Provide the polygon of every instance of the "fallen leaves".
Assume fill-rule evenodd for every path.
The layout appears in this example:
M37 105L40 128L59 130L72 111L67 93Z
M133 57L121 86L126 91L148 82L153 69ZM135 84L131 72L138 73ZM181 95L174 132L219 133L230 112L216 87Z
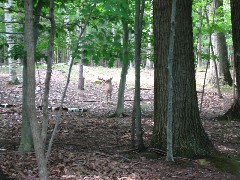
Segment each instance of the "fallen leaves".
M118 77L114 77L113 82L113 98L111 103L106 103L102 85L95 82L99 73L92 68L88 67L84 70L87 72L84 91L77 90L77 76L76 69L73 74L64 104L64 107L73 107L86 109L89 111L81 113L64 111L61 116L62 120L59 131L53 144L53 151L49 160L49 179L55 180L60 179L78 180L76 179L103 180L111 179L121 180L144 179L237 179L226 173L222 173L206 161L204 159L197 162L189 160L185 163L178 159L174 165L165 161L165 157L157 154L158 158L154 159L147 158L143 154L130 150L130 131L131 117L117 118L107 118L108 115L114 112L117 100ZM1 103L12 103L17 106L9 108L0 107L0 163L2 171L14 179L30 179L34 180L38 178L38 173L36 165L36 159L34 153L21 153L17 151L20 141L22 88L18 86L11 86L6 83L6 76L0 75L1 86L0 91L3 95L3 99ZM204 126L214 143L221 152L232 155L239 155L240 123L236 122L220 122L209 119L223 113L232 102L231 96L225 92L223 100L218 98L214 93L204 96L202 115ZM148 72L141 72L145 73L142 79L142 86L143 90L141 96L144 100L142 104L144 117L142 118L144 134L145 143L149 143L151 137L153 124L152 114L153 108L153 76L149 76ZM53 73L50 95L50 106L58 107L65 82L64 73L56 68ZM133 87L134 79L130 70L128 80L131 80L126 88L125 100L132 100L134 91ZM36 91L37 99L37 105L41 104L41 95L43 80L45 76L45 72L41 71L37 81L38 87ZM50 115L49 124L49 135L55 123L56 119L56 112L49 111ZM125 101L126 114L131 115L133 101ZM115 70L109 70L109 76L120 74L115 72ZM40 120L42 111L38 109L37 114ZM8 91L11 95L8 102Z

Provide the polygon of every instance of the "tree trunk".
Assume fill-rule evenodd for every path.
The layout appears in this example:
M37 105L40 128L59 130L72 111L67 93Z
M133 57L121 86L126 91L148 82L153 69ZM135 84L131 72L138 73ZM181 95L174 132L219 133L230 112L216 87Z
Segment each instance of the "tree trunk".
M27 95L28 97L27 90L27 77L28 79L27 72L27 66L26 59L24 63L23 61L23 96L22 111L22 120L21 133L21 137L19 149L21 151L32 151L33 149L33 140L31 131L30 122L28 115L27 106ZM34 20L34 24L39 24L40 18L40 13L42 9L43 3L42 5L42 0L39 0L35 9L35 13L36 13ZM36 48L37 42L39 35L39 31L37 27L38 26L34 26L34 51Z
M232 34L234 53L234 63L236 75L236 86L237 84L236 91L236 98L230 109L221 117L220 118L224 120L228 120L229 119L240 121L240 110L239 112L240 106L240 23L239 25L240 13L239 9L240 5L240 1L231 0L231 12L232 30Z
M174 119L173 128L173 154L185 157L204 156L209 155L214 148L202 126L199 113L196 89L195 72L193 48L193 42L192 19L191 15L192 11L192 1L185 0L177 1L176 28L174 51L174 56L175 58L173 68L173 121ZM154 125L152 141L152 146L162 149L167 149L167 144L166 140L167 106L167 61L170 31L171 5L172 5L171 1L163 1L153 0L154 22L154 57L155 63L154 86L154 92L155 96L154 101Z
M202 7L203 6L199 7L198 12L198 19L201 19L199 20L201 21L197 22L197 26L198 30L197 37L196 36L197 40L196 56L197 58L197 67L200 68L203 66L202 57L202 50L203 52L202 45L202 32L201 32L203 21L203 14Z
M14 32L12 30L12 22L11 24L12 19L11 15L9 11L12 5L12 0L7 0L7 3L4 3L4 7L5 23L6 21L5 26L6 32L10 33ZM16 62L12 57L8 56L9 74L9 83L12 84L18 84L20 83L17 77L16 66ZM7 52L8 50L8 55L10 55L10 51L11 51L14 45L14 41L12 35L10 34L6 34L6 38L8 46Z
M223 84L229 84L227 85L232 86L233 82L230 72L230 67L228 59L228 53L227 49L226 38L224 34L220 32L221 33L216 33L217 42L217 46L218 50L215 52L218 52L217 56L219 57L219 71L220 79L222 76Z
M147 53L146 68L149 69L153 69L153 64L154 64L151 58L152 50L151 38L149 38L153 36L153 31L151 23L150 25L150 30L148 34L149 36L148 42L149 41L147 44Z
M81 57L79 64L79 76L78 85L78 89L83 90L84 90L84 80L83 71L83 67L84 55L82 50ZM86 30L84 30L83 35L84 37L86 33Z
M219 74L218 70L219 68L219 63L217 62L215 50L213 46L213 41L215 41L214 37L212 32L210 32L209 39L209 53L211 56L210 65L210 69L211 73L210 75L209 82L217 87L218 93L219 98L223 98L222 94L221 93L220 87ZM215 22L215 13L214 2L212 6L213 16L213 20L212 24L216 23ZM209 27L210 25L210 23L209 18L207 14L206 7L205 8L206 20Z
M78 85L78 89L83 90L84 90L84 83L85 85L84 81L85 79L83 75L83 58L84 58L82 53L81 58L79 64L79 76Z
M140 73L141 53L141 46L142 26L143 14L144 10L145 0L142 0L142 7L140 3L141 2L140 0L136 0L135 3L135 8L136 12L135 17L135 90L134 99L133 116L135 120L135 124L137 141L137 147L139 151L145 150L144 149L145 147L144 146L142 134L141 119L141 115L140 96Z
M232 86L232 79L229 68L228 53L225 35L224 34L223 32L219 32L215 31L212 35L214 51L214 53L219 59L219 73L220 77L224 77L222 79L223 84L227 84L230 86ZM215 11L216 16L223 17L224 15L222 11L222 10L219 9L223 7L223 0L214 0L213 3L213 11Z
M30 123L33 136L34 147L36 155L37 162L38 164L39 174L40 180L48 180L47 166L44 155L44 149L43 142L41 139L40 132L40 128L36 117L35 100L35 88L36 84L35 79L35 58L34 60L35 54L34 43L33 12L33 1L29 0L24 0L25 16L24 38L24 43L27 56L27 88L27 92L28 96L26 102L27 100L27 106L26 106L28 113L28 118L30 119Z
M25 58L23 61L23 92L22 98L23 96L22 109L22 118L21 133L21 137L20 142L19 151L28 152L33 151L34 148L33 143L32 133L31 130L30 123L28 115L27 104L27 95L28 97L27 88L27 83L28 79L27 70L27 63Z
M219 74L219 70L218 72L219 67L219 63L216 62L216 59L214 59L215 57L215 52L213 46L212 39L212 35L210 35L210 44L209 42L211 51L211 56L213 59L209 62L211 62L210 65L212 62L212 66L211 67L213 68L211 72L212 72L212 81L214 79L215 82L213 83L216 85L218 92L218 94L219 98L223 98L220 87ZM215 73L215 77L213 74L213 73Z
M128 22L125 18L123 21L122 19L123 31L123 49L122 62L122 66L121 77L118 90L118 98L117 107L115 113L116 116L119 117L124 115L124 96L126 84L126 76L128 72L129 61L128 56L129 58L128 42L129 44L129 31ZM127 11L128 13L128 8Z
M66 29L66 37L67 35L66 39L67 45L66 54L66 58L68 62L69 65L71 62L72 57L71 52L71 42L70 33L68 29ZM64 19L64 23L68 24L69 22L69 17L67 14Z
M50 84L52 72L53 56L54 40L55 32L55 28L54 9L54 0L50 0L49 17L49 18L51 25L50 35L48 43L47 56L47 67L45 80L45 84L43 100L43 119L41 132L41 136L43 143L44 148L46 143L48 125L49 117L48 111L49 99Z
M169 44L169 48L168 59L167 58L168 64L168 80L167 78L168 84L168 100L167 119L167 153L166 160L169 161L174 161L173 156L173 141L172 136L173 138L173 132L172 128L173 124L173 68L174 54L175 32L176 20L175 22L176 16L176 4L177 0L173 0L172 6L171 17L171 27Z

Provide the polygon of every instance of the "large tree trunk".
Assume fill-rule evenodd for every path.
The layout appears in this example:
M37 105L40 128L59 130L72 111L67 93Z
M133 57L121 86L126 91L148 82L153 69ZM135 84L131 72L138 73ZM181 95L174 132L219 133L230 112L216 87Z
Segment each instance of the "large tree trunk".
M28 79L27 70L27 63L25 58L23 61L23 90L22 94L23 99L22 106L22 118L21 133L21 137L20 142L19 151L28 152L33 151L33 141L31 129L30 125L30 121L28 116L27 103L27 99L28 95L27 88L28 85L27 84Z
M212 42L214 54L215 55L219 58L218 68L219 72L218 72L220 77L222 77L222 82L223 84L227 84L230 86L232 86L232 79L229 68L228 53L227 47L226 40L225 36L223 32L219 32L215 31L212 35ZM223 6L223 0L214 0L213 5L213 11L215 11L217 16L223 17L223 12L217 10ZM213 76L215 76L215 72L214 71Z
M219 57L219 72L220 78L222 77L224 85L225 84L229 84L227 85L232 86L233 82L230 72L230 67L228 59L228 53L227 49L226 38L224 34L222 33L217 33L217 45L219 50L216 52L219 52L219 54L217 54Z
M176 28L174 54L175 59L173 63L173 150L174 154L187 157L202 156L208 155L214 148L203 128L200 118L198 107L196 88L194 63L193 44L192 19L191 17L192 9L192 1L186 0L177 1ZM171 1L157 0L153 1L154 9L154 49L155 63L154 92L155 96L154 101L154 125L152 141L152 146L165 150L167 146L166 126L167 120L167 61L169 42L170 28L171 6L172 5Z
M35 54L34 43L33 12L33 1L31 0L25 0L24 2L25 16L24 38L24 43L27 56L27 88L27 92L28 96L26 102L27 100L27 106L26 106L28 113L28 117L30 121L31 128L33 136L34 147L36 155L37 162L38 164L39 174L40 180L48 180L47 165L44 155L44 151L45 147L43 145L43 141L41 140L40 129L36 116L35 95L35 88L36 84L35 79L35 58L34 60Z
M22 98L23 96L22 111L22 120L21 133L21 137L19 149L21 151L32 151L33 149L33 140L31 131L30 122L28 115L27 106L27 95L28 97L27 90L27 77L28 79L27 72L27 66L26 59L24 63L23 61L23 93ZM35 9L35 13L34 24L39 24L40 18L40 14L43 5L42 0L39 0ZM36 49L37 42L39 35L39 31L38 26L34 26L34 49Z
M19 81L17 77L16 66L16 62L12 57L8 56L9 74L9 83L12 84L19 84ZM7 3L4 4L4 8L5 22L6 22L5 25L6 32L11 33L12 33L12 22L11 24L12 19L11 15L9 11L12 5L12 0L8 0ZM8 47L8 55L10 55L10 51L11 51L14 45L14 41L12 35L13 34L6 34L6 36Z
M240 106L240 23L239 21L240 17L240 13L239 9L240 5L240 1L232 0L231 1L231 12L232 30L232 34L234 53L234 63L236 75L236 83L237 87L236 89L237 95L235 100L233 104L229 110L221 117L221 119L228 120L230 117L230 119L240 121L240 110L239 112Z

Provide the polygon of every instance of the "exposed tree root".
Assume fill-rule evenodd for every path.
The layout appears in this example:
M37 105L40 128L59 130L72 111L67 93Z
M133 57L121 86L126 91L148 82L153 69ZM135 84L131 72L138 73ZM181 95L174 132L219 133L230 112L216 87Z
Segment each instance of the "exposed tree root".
M217 119L220 120L229 120L240 121L240 102L239 100L235 100L230 109L223 115L218 117Z

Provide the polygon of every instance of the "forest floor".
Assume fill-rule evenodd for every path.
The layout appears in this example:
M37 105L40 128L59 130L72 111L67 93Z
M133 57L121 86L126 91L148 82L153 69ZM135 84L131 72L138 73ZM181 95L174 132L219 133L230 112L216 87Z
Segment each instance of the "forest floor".
M231 164L237 164L237 167L226 166L229 168L221 168L211 161L207 159L195 159L193 160L176 157L174 163L166 162L164 156L148 152L140 153L131 149L130 140L131 113L132 109L134 88L134 71L130 69L127 78L127 82L125 98L125 112L128 116L121 118L110 118L109 116L115 111L117 99L117 89L120 77L120 69L110 69L98 67L84 67L85 85L85 90L77 90L78 78L78 67L74 66L66 98L64 103L64 107L71 108L83 108L88 111L83 113L75 112L69 112L63 111L61 117L61 124L53 145L52 152L49 162L49 179L56 180L63 179L117 179L121 180L140 179L228 179L234 180L239 178L229 172L231 171L240 174L240 169L239 160ZM9 85L7 82L8 78L7 71L0 67L0 91L2 94L1 104L6 103L11 104L16 106L9 108L0 107L0 167L7 176L11 179L21 179L36 180L38 176L36 161L34 153L22 153L18 151L20 139L22 94L22 85ZM218 97L216 89L207 86L206 93L203 100L203 105L201 113L202 122L207 133L214 144L217 150L225 155L227 159L240 158L240 122L228 121L217 121L216 117L223 114L230 107L233 100L232 89L225 87L223 93L224 100ZM154 97L153 86L154 71L150 70L142 70L141 75L141 94L142 120L144 135L144 140L147 147L150 143L153 125L153 99ZM59 106L63 90L65 86L68 71L66 66L55 65L52 75L52 80L50 94L50 106ZM108 103L106 101L106 96L103 91L103 86L98 79L98 77L107 78L113 77L113 83L114 87L112 100ZM40 105L45 75L45 70L40 69L36 75L37 83L36 95L37 99L36 104ZM49 111L50 115L49 128L49 138L55 124L58 111ZM196 75L197 79L197 89L201 90L201 86L203 82L204 72L198 71ZM42 112L38 108L37 113L39 121L41 120ZM200 105L201 93L198 93Z

